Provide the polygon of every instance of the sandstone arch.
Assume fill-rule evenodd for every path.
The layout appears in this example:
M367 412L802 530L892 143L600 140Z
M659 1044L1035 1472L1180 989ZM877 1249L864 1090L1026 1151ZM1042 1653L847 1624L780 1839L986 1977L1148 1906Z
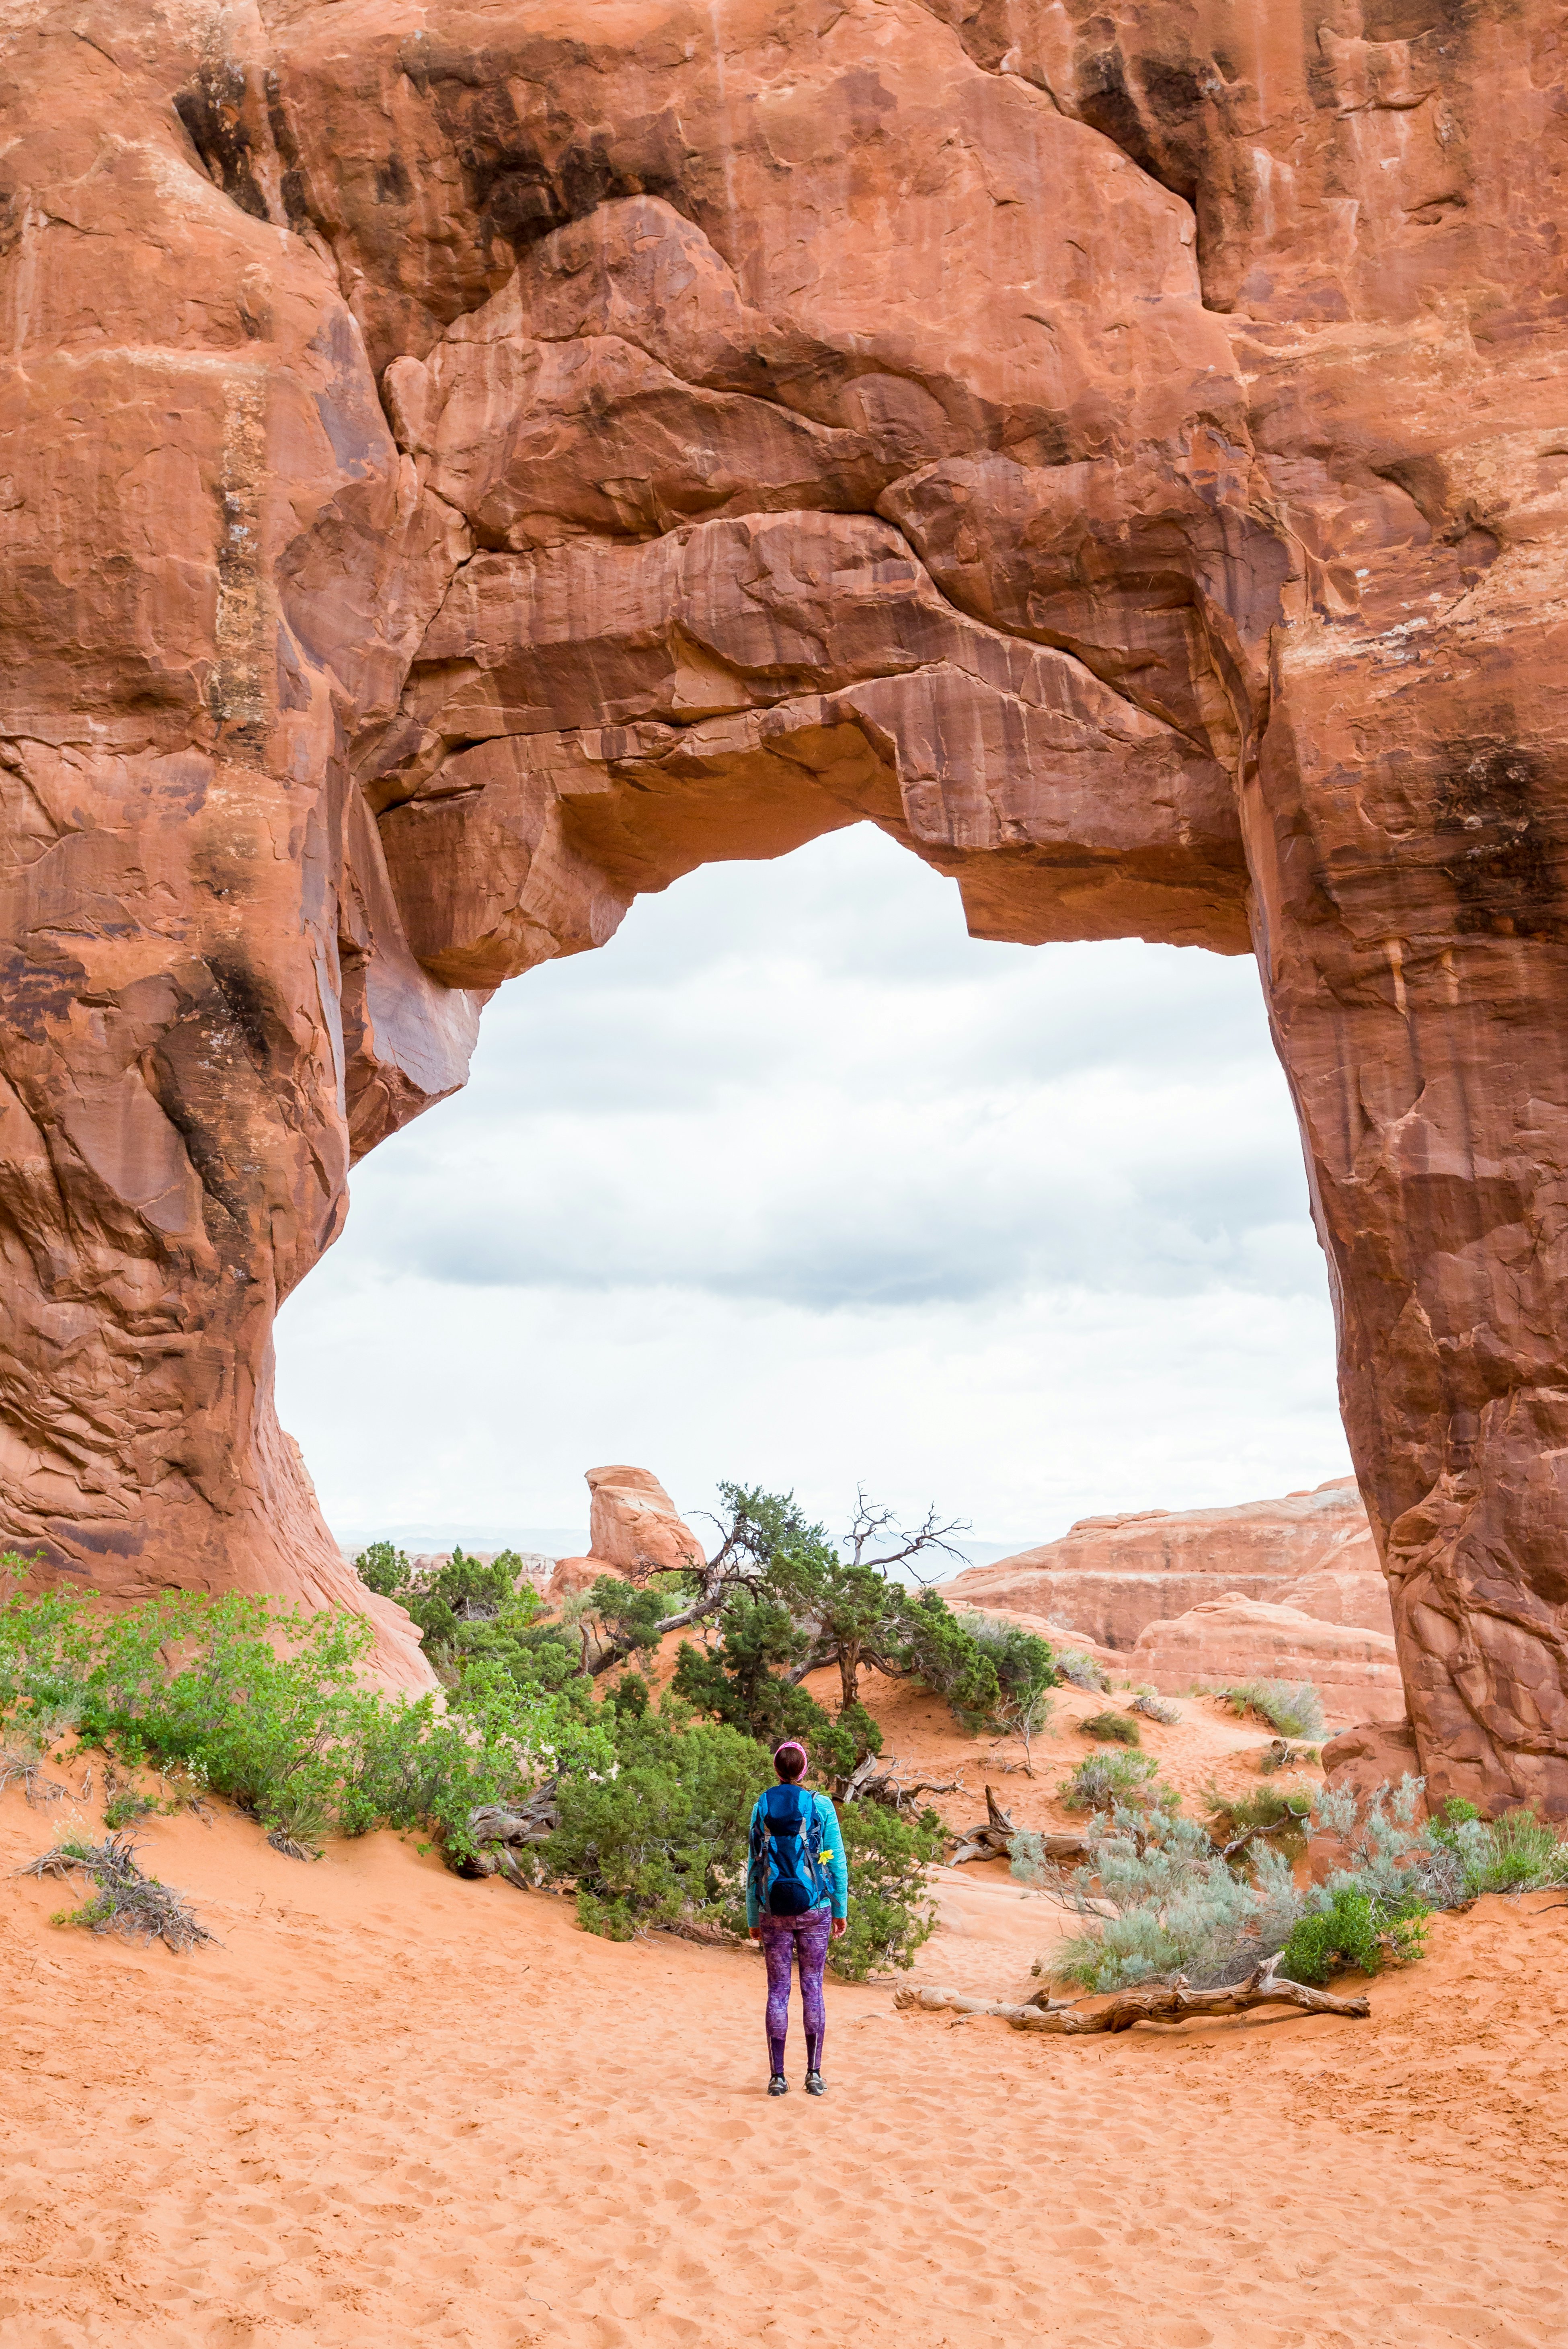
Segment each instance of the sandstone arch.
M1300 1116L1340 1321L1344 1411L1391 1590L1421 1757L1439 1788L1568 1809L1564 1071L1562 261L1553 197L1567 109L1549 12L1464 0L1193 8L809 0L44 0L5 20L0 509L4 511L5 967L0 1050L0 1514L6 1535L122 1591L180 1580L341 1596L345 1582L270 1396L272 1315L338 1229L348 1162L460 1083L486 990L542 957L600 944L630 896L708 857L768 853L866 814L958 881L978 933L1023 939L1129 934L1256 953Z

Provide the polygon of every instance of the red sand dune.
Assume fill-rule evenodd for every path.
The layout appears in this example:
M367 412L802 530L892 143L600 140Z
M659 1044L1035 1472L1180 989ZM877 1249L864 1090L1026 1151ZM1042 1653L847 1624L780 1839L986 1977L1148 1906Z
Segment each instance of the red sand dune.
M1562 1895L1438 1920L1425 1962L1373 1986L1370 2022L1258 2015L1085 2044L1025 2038L995 2020L895 2014L888 1986L830 1987L829 2099L805 2100L797 2026L788 2100L763 2095L758 1961L662 1938L619 1947L581 1933L567 1899L457 1880L408 1840L378 1834L306 1867L271 1851L253 1825L222 1808L210 1828L190 1816L146 1826L147 1864L189 1894L223 1946L181 1959L50 1927L65 1889L8 1877L0 1951L11 1992L12 2055L0 2084L0 2349L357 2349L385 2343L493 2349L712 2349L800 2342L834 2349L1554 2349L1568 2334L1560 2166L1568 2135ZM915 1976L997 1993L1020 1989L1057 1915L996 1865L936 1872L945 1921ZM1176 1783L1244 1782L1260 1732L1193 1702L1178 1728L1148 1732ZM1043 1776L992 1778L1022 1817L1060 1816L1049 1791L1085 1744L1070 1724L1097 1701L1068 1692L1038 1753ZM883 1706L900 1750L958 1757L975 1793L987 1748L941 1735L939 1709L903 1695ZM69 1806L29 1811L15 1790L0 1798L0 1865L9 1870L46 1846Z

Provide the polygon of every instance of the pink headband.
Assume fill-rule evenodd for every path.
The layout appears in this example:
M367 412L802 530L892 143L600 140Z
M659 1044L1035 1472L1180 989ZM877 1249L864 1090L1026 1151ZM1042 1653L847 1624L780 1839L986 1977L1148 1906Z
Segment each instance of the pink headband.
M783 1742L774 1750L773 1757L776 1762L782 1754L789 1751L794 1751L801 1755L803 1764L810 1759L807 1749L799 1740L789 1739Z

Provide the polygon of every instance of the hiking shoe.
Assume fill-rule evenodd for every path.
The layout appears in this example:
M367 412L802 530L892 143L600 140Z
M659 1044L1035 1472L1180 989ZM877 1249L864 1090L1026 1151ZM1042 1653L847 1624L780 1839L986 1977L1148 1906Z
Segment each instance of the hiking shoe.
M807 2073L805 2080L806 2092L812 2095L821 2095L827 2094L826 2087L820 2072L813 2070Z
M786 2077L781 2075L772 2075L769 2080L768 2092L770 2096L781 2095L788 2093L789 2085Z

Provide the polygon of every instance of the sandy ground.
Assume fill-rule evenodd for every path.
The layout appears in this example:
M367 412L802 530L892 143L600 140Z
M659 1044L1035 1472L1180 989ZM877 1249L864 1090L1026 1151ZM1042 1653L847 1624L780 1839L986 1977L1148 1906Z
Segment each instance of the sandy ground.
M829 1986L828 2098L806 2100L797 2025L788 2099L765 2097L759 1961L665 1939L617 1947L581 1933L566 1899L457 1880L407 1840L379 1834L305 1866L278 1855L237 1815L152 1821L141 1831L145 1864L189 1894L223 1946L181 1958L50 1926L66 1890L9 1873L54 1838L70 1806L29 1810L15 1789L0 1798L0 1940L11 2046L0 2082L0 2349L449 2344L473 2349L738 2349L738 2344L817 2343L833 2349L1367 2349L1568 2343L1568 2090L1562 2064L1568 1915L1554 1894L1438 1920L1425 1961L1373 1987L1370 2022L1268 2015L1080 2044L1023 2036L996 2021L895 2013L888 1987ZM915 1976L997 1993L1020 1989L1057 1914L995 1865L937 1872L944 1922ZM1197 1703L1165 1740L1168 1776L1245 1783L1260 1733ZM1022 1820L1056 1816L1050 1787L1083 1747L1068 1702L1039 1752L1041 1778L992 1775ZM940 1734L940 1710L903 1696L886 1708L896 1750L960 1757L974 1787L987 1748Z

